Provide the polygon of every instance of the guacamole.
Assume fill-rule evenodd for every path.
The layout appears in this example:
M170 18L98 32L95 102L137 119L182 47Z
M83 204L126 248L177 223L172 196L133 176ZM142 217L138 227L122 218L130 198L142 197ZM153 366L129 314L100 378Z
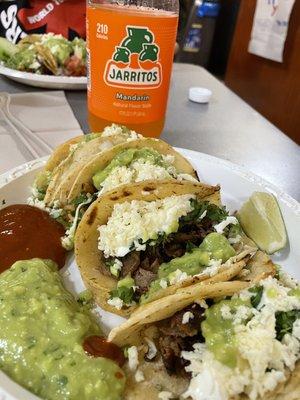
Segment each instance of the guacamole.
M64 38L63 37L53 36L49 36L45 39L44 44L44 46L48 48L55 57L60 65L64 65L65 61L69 58L72 52L72 46L70 42Z
M228 300L223 300L216 304L208 308L205 312L206 319L201 323L201 330L204 337L207 347L214 355L217 360L229 367L234 368L237 362L237 356L236 339L232 319L224 319L221 310L223 306L228 306L232 313L235 313L237 308L242 305L251 307L250 301L244 301L240 299L232 299Z
M125 382L124 374L117 364L106 358L88 356L84 351L82 345L83 341L87 336L96 335L102 335L100 329L87 310L82 309L70 293L64 289L61 279L53 262L37 259L26 261L18 261L11 268L0 275L0 369L21 385L42 398L49 400L117 400L121 398Z
M7 67L14 69L17 69L22 71L27 70L31 70L38 73L41 69L41 65L38 61L36 52L32 49L26 48L15 53L7 62Z
M226 237L218 233L213 232L207 235L199 247L193 248L190 252L186 252L183 256L175 258L168 262L160 264L158 271L158 278L152 282L147 293L142 296L140 302L142 304L150 301L154 293L162 289L161 282L162 279L167 280L167 285L171 281L176 271L180 271L188 276L194 276L203 272L204 269L209 266L210 260L222 260L222 263L226 262L228 259L236 254Z
M93 183L95 187L99 190L101 188L101 184L115 168L123 166L129 166L133 162L139 159L142 159L156 165L162 166L166 166L162 156L158 151L149 148L136 149L130 148L123 151L116 155L106 167L102 170L97 172L93 177Z
M226 237L219 233L214 232L207 235L204 239L202 243L200 244L199 249L209 252L211 254L211 258L216 259L221 259L223 263L227 261L230 257L233 257L236 253L234 249L230 244Z

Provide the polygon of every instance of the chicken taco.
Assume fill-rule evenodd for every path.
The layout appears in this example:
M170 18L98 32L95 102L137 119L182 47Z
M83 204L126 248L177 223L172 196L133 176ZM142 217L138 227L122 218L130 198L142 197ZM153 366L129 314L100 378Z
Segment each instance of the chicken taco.
M212 399L223 400L296 400L300 398L300 330L300 285L285 274L276 273L274 266L272 271L268 268L262 276L264 266L259 257L250 272L255 276L264 278L253 282L237 281L212 283L208 285L203 283L179 289L177 293L141 307L122 325L112 330L108 339L114 343L125 348L128 359L126 369L128 376L125 399L132 400L143 398L143 393L147 392L147 399L177 399L202 400ZM259 266L259 271L254 270Z
M79 224L75 239L75 254L83 279L93 292L97 302L104 309L124 316L129 315L139 306L176 292L178 288L194 284L204 280L225 281L242 271L249 255L253 255L257 249L241 232L237 219L229 214L220 204L219 186L211 186L200 183L169 181L150 181L132 184L129 188L125 185L116 190L102 195L90 207Z

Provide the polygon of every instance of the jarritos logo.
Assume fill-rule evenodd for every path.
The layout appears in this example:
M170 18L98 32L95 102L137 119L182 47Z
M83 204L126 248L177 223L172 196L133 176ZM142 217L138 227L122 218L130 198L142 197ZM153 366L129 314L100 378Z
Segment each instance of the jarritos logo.
M159 87L162 81L162 69L159 61L159 47L155 42L154 34L147 27L133 26L126 26L127 36L121 42L119 46L116 46L111 60L108 61L105 68L104 79L107 85L122 88L155 88Z

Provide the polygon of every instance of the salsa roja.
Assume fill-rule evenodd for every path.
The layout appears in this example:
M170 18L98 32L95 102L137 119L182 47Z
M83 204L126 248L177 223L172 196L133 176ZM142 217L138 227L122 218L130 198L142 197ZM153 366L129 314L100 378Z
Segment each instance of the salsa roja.
M121 367L125 364L125 357L123 352L118 346L113 343L109 342L104 338L96 335L86 337L83 343L83 348L85 352L94 357L101 357L108 358L114 361Z
M0 210L0 273L9 268L16 260L25 260L35 258L50 259L57 263L59 267L63 267L65 263L66 251L62 246L61 239L65 232L64 227L59 223L49 216L47 212L36 207L22 204L16 204L4 208Z

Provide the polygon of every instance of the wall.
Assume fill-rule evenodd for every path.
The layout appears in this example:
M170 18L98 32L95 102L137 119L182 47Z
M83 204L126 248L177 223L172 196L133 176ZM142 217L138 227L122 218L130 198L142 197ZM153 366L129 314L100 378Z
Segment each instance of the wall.
M240 8L227 68L225 80L228 87L229 87L279 128L294 140L300 143L300 0L296 0L290 20L289 28L284 55L284 62L280 63L265 59L248 53L247 49L250 37L256 2L255 0L241 0Z

